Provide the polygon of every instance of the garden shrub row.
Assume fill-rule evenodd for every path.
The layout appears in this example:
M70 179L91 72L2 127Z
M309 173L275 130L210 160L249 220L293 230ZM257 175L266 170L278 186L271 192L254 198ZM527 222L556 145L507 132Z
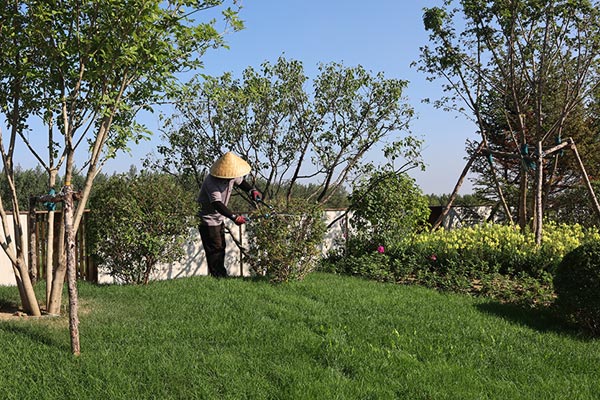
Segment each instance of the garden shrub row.
M519 302L530 305L549 304L554 299L553 275L565 255L584 243L600 241L600 234L596 228L585 228L577 224L571 225L548 222L544 227L543 245L536 247L533 233L522 233L517 227L497 224L485 224L451 230L441 230L416 234L397 239L393 244L387 243L385 249L373 244L366 248L363 241L356 241L351 238L343 246L332 252L322 265L324 269L333 272L356 275L377 280L416 284L446 290L484 295L504 301Z

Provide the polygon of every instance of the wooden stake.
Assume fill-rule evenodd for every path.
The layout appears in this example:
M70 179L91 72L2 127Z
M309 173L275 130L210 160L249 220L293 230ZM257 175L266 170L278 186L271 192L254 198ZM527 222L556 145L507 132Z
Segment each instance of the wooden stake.
M542 241L543 217L542 197L543 187L543 159L544 157L542 143L540 140L537 144L537 150L538 158L536 163L537 167L536 176L535 207L535 224L534 228L535 234L535 241L537 246L540 246Z
M480 155L484 145L483 139L473 154L469 159L463 170L459 179L456 184L454 189L446 205L437 219L432 226L431 231L438 229L441 225L444 219L450 210L452 205L458 194L458 192L463 183L466 176L476 157Z
M581 159L574 141L572 138L568 138L569 142L574 153L585 182L598 218L599 223L600 221L600 205L594 191L588 176Z
M29 199L28 228L29 236L29 250L28 248L29 256L29 272L32 285L35 285L38 277L37 258L37 237L34 233L36 230L37 221L36 220L36 198L32 196Z

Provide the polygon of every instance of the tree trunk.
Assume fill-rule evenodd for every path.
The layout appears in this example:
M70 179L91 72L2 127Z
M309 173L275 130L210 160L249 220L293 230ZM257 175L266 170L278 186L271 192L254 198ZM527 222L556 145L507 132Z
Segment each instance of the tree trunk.
M53 210L49 210L47 216L47 232L46 255L46 262L45 266L46 276L46 296L47 312L49 307L53 284L54 270L54 247L55 211Z
M504 196L502 188L499 181L492 161L490 159L488 160L490 167L491 173L493 177L494 183L496 187L497 193L505 213L511 225L515 224L514 223L513 217L509 207Z
M147 258L145 264L146 264L144 269L143 276L143 284L146 285L150 282L149 281L153 266L157 263L151 258Z
M23 254L22 253L18 255L16 268L19 272L22 279L20 283L21 286L20 291L23 308L26 313L32 316L40 316L41 314L39 306L29 275L28 267Z
M528 180L527 171L527 166L521 161L520 175L519 194L519 225L521 230L524 231L527 225L528 216L527 211Z
M59 229L58 254L58 263L54 271L52 282L52 286L49 300L47 310L49 314L60 315L62 295L67 268L65 256L65 225L61 224ZM65 212L63 207L63 213Z
M29 200L28 226L29 242L29 272L32 283L35 286L37 279L37 269L38 261L37 254L38 256L37 247L37 237L36 232L37 228L36 213L36 197L31 196Z
M48 209L47 219L47 231L46 258L46 298L47 312L51 302L51 298L54 276L54 240L55 218L55 213L54 208ZM54 168L50 168L49 173L49 183L50 193L55 192L56 179L58 171ZM59 303L59 309L60 307L60 301Z
M66 248L66 261L68 277L69 309L69 324L71 340L71 345L72 353L78 357L80 353L78 306L77 277L76 269L75 244L75 232L73 228L73 213L74 205L73 194L71 187L67 186L63 204L64 224L65 228Z
M537 144L537 150L538 158L536 164L537 167L536 176L535 207L535 225L534 223L535 241L537 246L540 246L542 242L543 218L542 196L543 194L543 152L542 143L540 140Z

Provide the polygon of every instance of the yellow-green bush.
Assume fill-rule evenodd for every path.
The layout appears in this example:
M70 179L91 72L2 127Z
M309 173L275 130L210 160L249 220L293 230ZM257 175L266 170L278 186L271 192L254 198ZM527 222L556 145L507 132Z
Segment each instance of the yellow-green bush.
M550 302L554 296L552 281L553 273L565 255L582 244L600 240L600 234L596 228L585 228L577 224L570 225L548 222L544 225L542 246L536 246L534 234L530 232L522 233L518 227L498 224L485 224L451 230L441 230L401 237L392 245L386 247L385 257L375 251L362 254L349 253L344 255L328 259L327 269L331 271L363 276L374 279L418 284L441 289L482 294L500 299L534 304Z
M430 233L423 233L406 240L398 241L398 250L416 255L420 254L423 261L434 261L439 265L444 265L449 262L456 261L469 264L478 265L486 270L480 272L496 272L512 275L523 273L533 276L537 276L544 271L552 271L560 262L565 254L582 244L600 237L598 230L593 228L585 228L577 224L571 225L549 222L544 225L542 246L536 246L533 233L529 232L523 233L515 226L492 224L485 224L451 230L440 230Z

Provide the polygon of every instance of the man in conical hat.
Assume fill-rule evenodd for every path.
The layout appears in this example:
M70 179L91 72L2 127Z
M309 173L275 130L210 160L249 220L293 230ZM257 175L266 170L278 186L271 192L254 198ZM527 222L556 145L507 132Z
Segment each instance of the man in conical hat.
M201 187L198 198L200 206L200 224L199 229L207 260L209 274L216 277L227 277L227 271L224 265L225 255L225 241L224 218L229 218L238 225L246 224L247 220L244 216L234 214L227 206L232 192L235 186L249 193L254 201L259 201L262 197L261 193L244 180L244 176L250 172L251 168L247 162L232 152L228 152L216 161L210 169L210 173L205 179Z

